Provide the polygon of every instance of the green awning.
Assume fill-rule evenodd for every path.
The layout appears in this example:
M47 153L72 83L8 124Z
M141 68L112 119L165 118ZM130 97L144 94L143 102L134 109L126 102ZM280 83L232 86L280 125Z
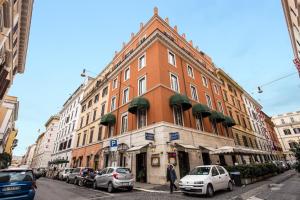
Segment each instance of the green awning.
M201 115L202 117L206 117L211 115L211 111L209 107L205 105L201 104L198 103L198 104L193 105L192 110L193 115L196 116Z
M176 105L181 106L183 111L190 109L192 106L187 96L179 94L176 94L170 97L170 99L169 104L170 102L170 106L172 106Z
M221 112L213 111L212 110L210 117L211 120L215 120L217 123L224 122L225 121L225 117Z
M131 113L136 114L137 112L137 110L142 109L148 109L150 105L149 102L146 98L140 97L135 97L137 98L133 98L129 105L128 110Z
M116 118L114 114L110 113L103 115L101 119L100 124L105 125L103 126L114 125L116 121Z
M235 121L233 121L235 120L228 116L225 116L225 119L224 124L228 126L226 127L231 127L235 125L236 125Z

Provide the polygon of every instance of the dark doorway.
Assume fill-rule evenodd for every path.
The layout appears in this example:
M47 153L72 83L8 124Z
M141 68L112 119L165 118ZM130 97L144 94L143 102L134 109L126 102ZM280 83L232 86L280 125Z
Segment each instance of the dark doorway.
M141 154L136 154L136 181L138 182L142 182L146 183L147 181L147 157L146 153L139 153Z
M232 158L233 165L235 165L236 162L237 164L236 156L234 155L231 156Z
M219 155L220 165L223 166L227 166L224 155Z
M211 162L210 158L209 153L204 153L206 152L202 153L203 166L204 165L210 165L211 163Z
M178 160L179 166L180 178L181 178L188 174L190 170L189 157L188 153L187 152L179 151L178 152Z
M105 154L105 168L108 167L109 163L109 154Z
M125 158L124 153L119 153L119 166L121 167L125 167L126 160L126 156Z

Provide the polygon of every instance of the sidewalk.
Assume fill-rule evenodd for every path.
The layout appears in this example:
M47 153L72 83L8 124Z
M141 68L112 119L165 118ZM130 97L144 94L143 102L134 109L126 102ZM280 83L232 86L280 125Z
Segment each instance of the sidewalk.
M164 193L168 193L169 191L169 184L161 185L157 184L141 183L137 182L135 183L135 187L134 189L136 190L148 192ZM274 176L256 183L257 183L266 184L266 183L268 184L267 186L271 187L271 184L274 183L278 184L288 179L294 175L296 174L295 170L289 170L285 172L276 176ZM255 185L255 183L253 184L248 185L245 187L248 187L252 185ZM235 187L237 189L242 188L244 187ZM176 192L181 192L179 191L173 191ZM178 182L176 185L178 186Z

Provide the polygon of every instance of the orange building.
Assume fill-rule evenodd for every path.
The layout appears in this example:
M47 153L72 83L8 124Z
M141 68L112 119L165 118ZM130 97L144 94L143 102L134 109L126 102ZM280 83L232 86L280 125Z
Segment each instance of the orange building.
M139 32L132 35L131 39L113 59L111 63L96 78L108 84L108 95L106 100L100 95L100 101L105 102L105 115L99 115L100 126L94 123L93 135L101 135L97 140L92 138L89 142L82 142L84 138L90 138L84 127L79 127L76 140L79 145L73 152L74 166L85 166L94 163L94 168L102 168L108 166L122 166L131 168L137 181L153 183L166 183L165 171L168 163L172 163L180 177L188 173L190 169L198 165L220 163L224 165L233 165L233 158L229 155L213 155L209 153L223 146L234 146L231 128L234 124L232 119L227 116L227 109L224 103L221 88L221 82L215 74L215 68L210 57L193 46L192 41L187 42L184 34L179 35L176 25L173 29L169 24L168 18L164 20L158 16L158 11L155 7L153 16L145 25L141 24ZM88 104L90 96L81 102L81 105ZM97 94L99 90L95 89L91 94ZM87 111L82 109L83 117ZM82 157L81 161L77 161L78 157ZM100 107L101 103L96 103ZM82 133L87 135L82 137Z

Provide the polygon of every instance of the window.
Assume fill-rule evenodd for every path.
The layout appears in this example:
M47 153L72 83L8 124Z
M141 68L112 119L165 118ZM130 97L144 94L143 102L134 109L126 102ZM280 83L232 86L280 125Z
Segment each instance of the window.
M232 102L234 106L236 106L234 96L231 95Z
M208 82L206 77L204 76L202 76L202 80L203 86L207 87L208 89Z
M176 65L176 63L175 54L169 51L168 52L168 63L174 66Z
M92 105L92 100L93 99L89 100L88 104L88 108L90 108Z
M194 78L193 68L191 66L187 65L187 70L188 76L191 76L189 77Z
M191 90L191 95L193 100L198 101L198 96L197 91L195 86L192 85L190 86Z
M142 128L146 126L146 109L138 109L137 114L137 124L138 128Z
M218 102L217 105L218 103L218 108L220 112L224 114L224 110L223 109L222 104L219 100Z
M216 168L217 167L213 167L211 171L212 171L211 174L212 172L212 176L218 176L219 174L219 173Z
M99 100L99 94L97 94L94 98L94 103L97 103Z
M116 89L117 87L117 79L116 77L113 81L112 86L113 89Z
M294 128L293 130L295 134L300 134L300 128Z
M291 141L289 141L289 145L291 149L296 148L297 144L297 142Z
M129 88L126 88L123 92L123 102L121 103L126 104L129 100Z
M218 135L218 132L216 120L210 120L212 126L213 132L214 133Z
M284 124L285 124L285 120L283 119L281 119L281 123Z
M89 122L89 114L91 113L87 113L86 122L86 126Z
M238 124L241 125L240 116L236 113Z
M98 135L97 141L98 139L98 141L102 140L102 135L103 127L101 126L99 126Z
M291 123L294 123L295 121L293 117L290 117Z
M241 107L240 101L238 100L237 99L237 103L239 110L242 110Z
M84 119L84 117L81 117L80 128L82 128Z
M142 77L138 80L138 94L141 95L145 93L146 91L146 77L144 76Z
M94 110L93 115L93 121L95 121L96 117L97 110Z
M219 166L217 166L217 168L220 174L225 174L225 169L224 171L223 167Z
M116 97L114 97L116 96L112 97L111 104L111 111L115 110L116 108Z
M285 135L291 135L291 133L290 129L285 129L283 130Z
M113 125L109 125L108 128L108 136L109 138L113 136L114 128L114 126Z
M92 143L93 139L94 131L94 129L90 129L90 134L89 143Z
M224 92L224 100L227 101L228 101L227 93L224 89L223 94Z
M233 90L231 85L227 84L228 88L228 89L231 93Z
M215 83L214 86L214 92L219 95L219 88Z
M108 93L108 87L106 86L102 91L102 97L105 97Z
M130 70L129 66L126 70L125 68L124 75L124 81L128 80L130 77Z
M176 75L172 74L171 75L171 89L177 92L179 92L179 90L178 79Z
M176 125L184 126L183 125L183 121L182 110L181 106L175 105L173 107L174 121Z
M83 105L82 107L82 111L83 113L86 109L86 105Z
M244 146L248 147L249 145L248 146L248 141L246 136L242 136L243 141L244 145Z
M208 107L212 109L213 108L212 105L211 97L210 96L206 94L206 99Z
M197 115L196 118L196 126L197 130L204 131L203 120L203 119L201 115Z
M80 138L81 134L79 132L77 139L77 145L75 146L79 147Z
M86 136L86 132L85 130L83 137L82 146L85 145Z
M139 58L138 67L139 70L146 66L146 58L145 54L143 55Z
M101 106L101 117L104 115L105 111L105 104L107 103L103 103Z
M121 134L127 132L128 130L128 114L126 113L127 114L123 114L121 118L121 124L122 122L121 127Z

